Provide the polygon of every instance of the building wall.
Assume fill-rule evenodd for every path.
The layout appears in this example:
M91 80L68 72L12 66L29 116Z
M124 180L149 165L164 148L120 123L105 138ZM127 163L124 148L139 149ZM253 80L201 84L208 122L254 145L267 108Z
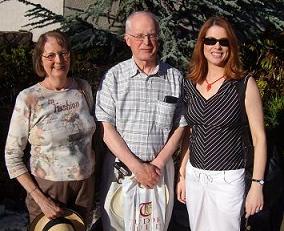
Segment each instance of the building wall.
M21 3L16 0L10 0L0 4L0 31L11 31L28 30L32 29L29 27L24 27L25 24L30 23L29 18L24 16L27 10L33 8L30 6L26 6L25 4ZM40 4L55 13L63 15L64 0L31 0L29 1L36 4ZM40 34L49 30L59 27L57 23L43 28L30 30L33 34L33 41L37 40Z
M0 31L6 32L7 31L18 31L22 30L27 31L31 31L33 34L33 41L37 41L40 34L49 30L55 29L59 27L59 24L55 24L38 29L31 30L31 27L25 27L25 25L31 22L29 17L25 17L26 11L32 8L32 6L28 6L16 0L9 0L0 4ZM90 3L92 3L94 0L40 0L28 0L33 3L39 4L55 13L66 16L76 13L72 8L82 10L86 9ZM98 23L102 29L109 29L115 32L119 29L117 27L109 28L110 26L109 22L105 17L101 17ZM112 8L111 13L116 15L120 0L114 0ZM123 26L119 24L118 27Z
M72 8L82 10L86 9L88 6L92 1L93 0L82 0L78 1L74 0L65 0L64 3L65 6L64 11L64 16L68 16L73 14L75 12L72 9Z
M64 16L68 16L73 14L77 11L73 11L72 9L85 10L89 5L89 4L94 2L94 0L82 0L78 1L74 0L65 0L64 3L65 6L64 11ZM102 16L102 17L99 18L98 22L96 22L99 26L100 28L105 29L109 29L113 32L117 32L118 29L115 27L111 27L110 25L110 21L106 18ZM113 0L112 4L111 13L112 14L114 15L117 14L118 9L120 1L121 0ZM122 26L121 24L117 24L114 26ZM90 21L89 21L89 23L95 23Z

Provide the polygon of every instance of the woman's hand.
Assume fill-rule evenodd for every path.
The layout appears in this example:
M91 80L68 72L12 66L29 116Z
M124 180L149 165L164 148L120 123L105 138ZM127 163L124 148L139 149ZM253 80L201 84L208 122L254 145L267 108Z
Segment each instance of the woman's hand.
M178 201L179 201L184 204L186 203L186 192L185 183L185 179L184 177L180 175L177 183L176 189L177 197Z
M50 198L45 196L39 189L36 189L31 195L39 206L40 208L47 218L52 219L54 219L63 215L64 214L64 210Z
M30 173L27 172L17 177L17 179L20 183L26 190L35 201L38 205L44 214L50 219L54 219L63 215L64 211L64 210L57 205L52 199L47 197L41 192L36 183L32 178L30 174Z
M254 215L256 213L257 213L263 209L263 204L264 204L262 188L263 186L253 181L250 189L246 198L245 207L246 216L244 217L248 218L250 215Z

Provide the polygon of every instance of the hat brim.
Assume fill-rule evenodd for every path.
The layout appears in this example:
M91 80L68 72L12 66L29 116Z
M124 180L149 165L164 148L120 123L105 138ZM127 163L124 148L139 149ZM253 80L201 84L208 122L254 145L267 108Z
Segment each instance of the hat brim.
M112 197L110 201L110 209L111 213L112 213L119 218L119 219L124 220L123 213L123 197L122 186L120 185L114 192Z
M69 220L73 225L76 231L86 231L86 227L80 215L74 211L69 209L66 209L65 208L63 217ZM50 221L44 214L45 213L41 213L34 219L30 225L28 230L31 231L42 231L42 230L46 224Z

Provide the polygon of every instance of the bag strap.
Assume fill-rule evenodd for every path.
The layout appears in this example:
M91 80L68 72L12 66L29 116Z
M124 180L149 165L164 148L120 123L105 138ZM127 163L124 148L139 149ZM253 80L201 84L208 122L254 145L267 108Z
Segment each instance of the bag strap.
M241 115L241 123L244 127L244 125L248 125L248 120L245 105L245 95L248 81L251 76L251 74L249 73L243 78L237 82L237 88L240 105Z
M244 154L244 167L250 172L252 171L253 161L253 156L251 156L251 151L249 150L253 150L252 140L248 121L245 105L245 95L248 81L252 74L248 73L240 80L236 82L236 86L240 105L241 120L240 118L241 128L242 143Z
M87 93L86 92L83 87L82 81L80 79L76 79L77 85L78 85L78 89L84 97L88 106L90 112L92 111L91 102L89 94Z

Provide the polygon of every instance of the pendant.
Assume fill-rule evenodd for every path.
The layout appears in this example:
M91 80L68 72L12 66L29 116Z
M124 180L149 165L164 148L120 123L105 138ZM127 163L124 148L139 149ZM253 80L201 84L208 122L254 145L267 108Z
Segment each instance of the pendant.
M211 88L212 84L208 84L206 88L208 92Z

